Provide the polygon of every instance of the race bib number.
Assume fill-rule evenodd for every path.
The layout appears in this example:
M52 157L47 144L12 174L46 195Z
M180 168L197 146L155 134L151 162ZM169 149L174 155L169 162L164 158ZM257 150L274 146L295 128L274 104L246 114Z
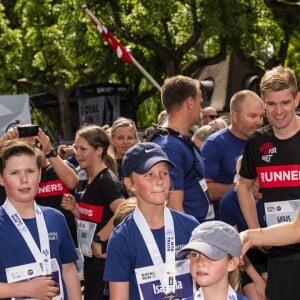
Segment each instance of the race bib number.
M21 282L28 281L40 276L44 276L44 270L43 263L39 263L35 262L35 263L26 264L19 266L14 267L6 268L6 275L8 283L17 282ZM59 294L51 299L55 300L63 300L64 298L63 288L62 281L61 273L56 259L51 259L51 272L52 272L51 276L56 282L59 287ZM15 298L12 298L12 300L37 300L32 298L26 297L19 297Z
M267 226L272 226L270 225L278 224L284 222L292 222L296 217L300 208L300 199L296 199L298 200L291 200L275 202L265 202L265 206L266 220Z
M141 300L145 300L149 299L154 300L162 300L165 293L164 288L161 283L154 270L154 266L147 267L135 269L135 272ZM193 288L193 283L192 279L190 275L189 264L189 260L181 260L176 262L176 276L175 274L176 282L175 284L176 288L176 294L182 298L186 298L192 295L194 291ZM160 269L164 269L164 267Z
M96 229L97 224L88 221L82 220L77 220L77 237L78 243L81 253L85 256L92 257L92 251L91 246Z

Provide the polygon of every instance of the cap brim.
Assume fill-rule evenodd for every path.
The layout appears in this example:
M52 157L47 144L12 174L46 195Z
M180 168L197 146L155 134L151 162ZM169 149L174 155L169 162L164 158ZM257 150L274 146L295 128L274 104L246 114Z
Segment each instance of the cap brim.
M193 250L201 253L213 260L218 260L227 255L227 253L223 250L204 242L189 242L189 243L178 251L176 255L179 257L189 253L188 252Z
M160 162L165 162L169 164L170 166L175 167L176 167L174 163L173 162L169 160L164 157L160 157L154 156L156 157L152 157L146 160L137 167L134 171L139 174L143 174L149 170L156 164Z

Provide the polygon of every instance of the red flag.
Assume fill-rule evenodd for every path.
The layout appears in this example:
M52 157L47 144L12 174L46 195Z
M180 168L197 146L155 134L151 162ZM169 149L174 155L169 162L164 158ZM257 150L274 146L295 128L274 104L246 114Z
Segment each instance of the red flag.
M83 5L82 8L88 15L92 21L103 38L108 42L110 46L116 53L118 57L128 63L132 63L133 61L132 57L128 51L126 49L107 29L104 25L100 23L100 22L91 12L87 7L86 5Z

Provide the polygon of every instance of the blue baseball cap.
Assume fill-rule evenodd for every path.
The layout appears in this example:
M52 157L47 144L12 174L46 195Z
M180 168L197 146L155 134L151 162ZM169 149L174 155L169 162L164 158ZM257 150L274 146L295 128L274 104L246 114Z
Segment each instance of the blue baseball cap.
M175 164L169 160L167 156L160 146L154 143L150 142L144 142L142 143L137 143L132 147L128 149L123 158L122 163L122 168L123 174L126 178L133 172L140 174L144 174L156 164L163 161L168 163L170 166L175 167Z

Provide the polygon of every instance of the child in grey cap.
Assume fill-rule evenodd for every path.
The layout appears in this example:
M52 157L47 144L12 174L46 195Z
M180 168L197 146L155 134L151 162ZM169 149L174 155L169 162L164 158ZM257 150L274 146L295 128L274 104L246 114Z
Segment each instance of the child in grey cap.
M241 254L242 247L239 235L235 229L230 225L221 221L209 221L201 224L194 229L188 244L178 251L177 256L181 256L184 254L189 254L190 264L190 271L193 278L199 287L195 294L185 300L214 300L218 299L239 300L246 300L248 298L238 293L239 285L239 258Z

